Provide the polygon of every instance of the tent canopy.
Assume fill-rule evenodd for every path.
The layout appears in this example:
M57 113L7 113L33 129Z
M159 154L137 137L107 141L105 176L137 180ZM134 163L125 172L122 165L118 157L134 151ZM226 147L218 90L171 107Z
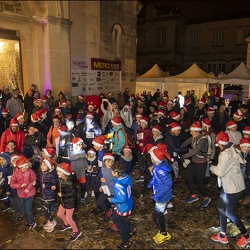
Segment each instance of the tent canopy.
M165 71L162 71L160 67L156 64L152 67L152 68L142 75L137 77L138 78L160 78L169 76L169 74L164 72Z

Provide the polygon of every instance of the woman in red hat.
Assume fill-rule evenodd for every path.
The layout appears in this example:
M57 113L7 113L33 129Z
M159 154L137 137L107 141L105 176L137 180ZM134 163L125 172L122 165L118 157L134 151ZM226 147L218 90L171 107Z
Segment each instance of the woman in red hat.
M188 147L186 146L191 145L190 151L182 156L182 159L187 160L191 157L191 160L187 168L186 175L185 179L190 193L190 197L186 201L190 204L199 200L198 196L195 189L195 184L196 182L203 196L203 201L201 205L203 208L207 207L211 200L208 196L208 191L206 186L204 182L205 174L207 167L208 138L201 133L202 129L201 122L197 121L190 126L190 131L191 137L182 143L181 147Z

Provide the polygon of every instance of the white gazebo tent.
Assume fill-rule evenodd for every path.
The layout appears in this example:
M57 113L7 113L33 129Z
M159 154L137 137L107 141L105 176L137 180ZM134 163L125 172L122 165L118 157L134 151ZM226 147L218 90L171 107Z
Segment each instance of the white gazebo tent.
M182 91L182 94L185 95L187 90L195 90L195 93L198 98L201 98L203 93L208 89L209 78L215 78L205 72L195 63L192 66L182 73L178 75L174 76L166 77L165 80L166 84L169 85L173 86L177 86L177 91ZM177 95L177 92L174 94Z
M163 93L164 87L166 90L165 81L166 77L170 76L168 75L170 74L166 73L160 69L160 68L156 63L151 69L142 75L138 76L136 79L136 93L140 93L139 94L143 92L143 90L150 91L151 91L152 94L156 92L157 89L160 89ZM172 91L173 93L172 95L169 90L168 88L167 90L169 91L169 95L172 96L176 95L176 91Z
M221 95L223 96L223 92L224 86L225 84L240 85L246 86L246 89L245 87L247 93L250 93L250 71L243 62L238 66L238 67L228 74L224 76L220 77L216 77L212 80L211 78L208 82L212 84L216 82L222 85L221 87L222 91Z

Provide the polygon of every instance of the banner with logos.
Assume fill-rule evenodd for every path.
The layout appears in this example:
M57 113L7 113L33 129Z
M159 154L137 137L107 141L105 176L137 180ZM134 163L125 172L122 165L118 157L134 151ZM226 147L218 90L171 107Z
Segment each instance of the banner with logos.
M115 92L120 90L121 82L121 61L114 61L97 58L76 58L71 60L71 96L77 96L81 94L86 95L98 95L101 93Z

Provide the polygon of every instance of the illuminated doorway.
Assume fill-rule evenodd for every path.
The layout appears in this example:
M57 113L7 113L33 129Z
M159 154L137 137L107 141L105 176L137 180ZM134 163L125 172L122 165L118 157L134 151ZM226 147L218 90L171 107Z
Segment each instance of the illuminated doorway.
M20 46L20 41L18 40L9 39L1 38L1 31L0 33L0 78L1 88L4 86L9 86L11 91L12 90L18 88L19 88L21 94L23 95L23 86L21 65Z

